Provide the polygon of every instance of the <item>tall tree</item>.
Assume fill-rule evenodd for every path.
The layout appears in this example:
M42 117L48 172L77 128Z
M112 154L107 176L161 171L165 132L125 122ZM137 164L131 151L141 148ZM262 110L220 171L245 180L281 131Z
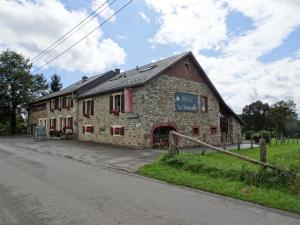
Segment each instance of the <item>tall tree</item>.
M27 104L43 94L44 94L48 87L45 77L41 74L31 74L30 70L33 64L29 64L29 59L27 59L22 55L10 50L7 50L0 53L0 96L2 104L9 107L9 112L11 132L15 134L17 116L21 114L24 110L26 108Z
M55 74L51 76L50 89L50 93L56 92L61 90L62 89L62 85L60 76L56 74Z
M243 112L241 116L241 117L246 124L246 130L260 131L261 130L269 130L270 128L270 107L267 103L263 103L260 101L256 101L249 105L247 105L243 108Z
M290 124L297 123L297 121L296 104L291 100L287 100L289 101L280 101L271 106L271 119L274 126L275 130L278 135L287 135L290 127Z

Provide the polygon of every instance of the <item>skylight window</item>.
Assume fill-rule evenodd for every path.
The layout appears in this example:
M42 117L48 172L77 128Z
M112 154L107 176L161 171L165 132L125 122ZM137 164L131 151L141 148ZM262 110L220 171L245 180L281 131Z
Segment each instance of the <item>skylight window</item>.
M148 71L156 67L158 65L153 65L142 69L140 69L140 72L143 72Z

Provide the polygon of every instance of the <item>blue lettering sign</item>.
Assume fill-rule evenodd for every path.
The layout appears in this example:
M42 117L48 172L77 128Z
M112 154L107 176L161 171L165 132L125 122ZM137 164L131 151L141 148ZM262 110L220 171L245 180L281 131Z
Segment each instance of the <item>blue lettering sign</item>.
M184 93L178 92L177 91L175 96L176 100L176 111L183 112L197 112L198 110L198 96L193 94Z

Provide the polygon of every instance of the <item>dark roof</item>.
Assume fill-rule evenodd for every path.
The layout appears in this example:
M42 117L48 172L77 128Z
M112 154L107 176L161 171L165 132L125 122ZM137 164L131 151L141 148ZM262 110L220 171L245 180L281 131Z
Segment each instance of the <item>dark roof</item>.
M145 82L162 73L172 65L179 61L181 59L189 54L191 52L187 52L180 54L161 60L141 66L121 73L93 88L79 96L79 98L90 96L102 93L120 89L127 87L131 87L140 85L145 83Z
M64 95L69 94L76 91L81 88L94 81L98 78L106 74L107 72L100 74L89 77L86 77L88 78L84 80L80 80L61 90L57 92L52 93L45 96L43 96L35 100L33 103L43 101L48 99L53 98Z

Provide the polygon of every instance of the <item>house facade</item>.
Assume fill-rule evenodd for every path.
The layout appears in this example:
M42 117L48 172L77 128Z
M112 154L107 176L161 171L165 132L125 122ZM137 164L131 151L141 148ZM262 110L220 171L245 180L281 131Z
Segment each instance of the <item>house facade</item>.
M241 136L241 126L243 122L226 104L201 68L191 52L189 52L124 72L79 96L78 105L81 110L79 125L78 139L84 141L93 141L101 143L132 146L148 148L164 147L168 145L168 134L170 130L175 130L183 134L196 137L214 145L220 145L223 140L228 143L237 143ZM185 143L178 140L179 146L190 146L194 143ZM89 114L87 109L93 104L93 113Z
M49 108L46 112L46 116L50 122L48 128L58 130L69 124L64 118L73 118L74 124L76 121L76 131L73 124L73 131L78 139L82 141L91 141L108 144L132 146L142 148L161 148L168 145L168 134L170 130L175 130L183 134L197 138L214 145L219 145L224 141L228 143L237 143L241 136L242 120L228 107L191 52L187 52L120 73L116 73L100 82L92 88L76 93L76 99L73 95L73 111L72 107L50 110L53 105L62 104L69 102L68 94L65 101L62 95L60 100L56 104L52 97L48 102ZM178 140L178 146L191 146L194 144Z
M85 76L79 81L59 91L42 97L38 99L34 102L29 105L28 110L28 133L33 134L36 126L44 126L48 132L47 131L48 136L58 136L61 134L73 134L76 138L78 130L78 112L77 97L81 94L115 75L118 71L108 71L108 72L94 76L89 78Z

